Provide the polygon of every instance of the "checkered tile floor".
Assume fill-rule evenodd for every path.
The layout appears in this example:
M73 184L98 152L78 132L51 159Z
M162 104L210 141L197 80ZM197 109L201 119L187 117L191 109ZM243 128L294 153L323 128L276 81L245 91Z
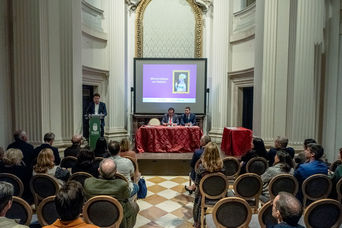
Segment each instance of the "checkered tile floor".
M146 199L140 199L136 202L139 204L140 210L135 227L147 228L148 227L187 228L193 227L192 208L193 208L194 192L191 196L184 190L184 185L188 185L189 181L188 176L144 176L148 191Z

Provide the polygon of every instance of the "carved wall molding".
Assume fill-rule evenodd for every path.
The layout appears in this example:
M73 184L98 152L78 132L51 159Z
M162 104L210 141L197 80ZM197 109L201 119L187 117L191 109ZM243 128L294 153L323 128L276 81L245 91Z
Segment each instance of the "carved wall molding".
M136 26L135 24L136 31L135 36L136 40L135 51L135 57L143 58L143 23L144 13L148 4L153 0L139 0L138 7L137 5ZM202 11L200 7L196 4L194 0L185 0L188 2L192 9L194 13L195 19L195 50L194 57L198 58L202 57L203 47L202 49L203 37L203 28ZM205 0L208 1L210 0Z
M127 4L130 11L135 11L140 3L141 3L142 0L125 0L126 4Z
M213 7L213 0L193 0L193 1L203 12L204 13L208 12L209 8Z

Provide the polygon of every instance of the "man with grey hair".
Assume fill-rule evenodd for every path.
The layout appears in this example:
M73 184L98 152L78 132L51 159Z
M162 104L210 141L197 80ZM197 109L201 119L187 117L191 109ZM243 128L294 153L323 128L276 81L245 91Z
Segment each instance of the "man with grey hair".
M42 144L38 147L34 149L35 159L39 156L38 155L42 149L48 148L52 150L54 155L55 161L54 161L56 165L59 165L61 160L60 157L59 153L57 148L52 146L54 142L55 138L55 134L51 132L49 132L44 135L44 143Z
M303 226L298 224L298 222L300 219L302 215L302 206L298 199L296 197L289 193L285 192L280 192L275 198L273 201L272 214L273 217L277 219L278 223L278 224L266 227L277 228L304 228Z
M22 151L23 155L23 160L26 165L27 166L31 166L34 159L34 148L31 144L27 143L28 138L26 132L23 130L16 130L13 135L15 141L9 145L8 145L7 149L13 148L15 149L19 149Z
M99 170L100 178L91 177L86 179L84 185L85 194L88 199L95 196L100 195L109 195L115 198L120 202L123 207L124 216L122 221L119 228L130 228L135 226L137 214L139 212L139 208L135 201L130 198L130 189L127 181L119 178L116 178L115 175L117 171L117 167L115 162L112 158L107 158L102 160L99 166Z
M291 157L293 160L295 152L293 148L291 147L287 147L289 141L287 137L281 136L277 136L277 137L274 142L274 147L269 150L268 154L269 162L269 166L273 166L274 162L274 159L276 154L278 150L282 150L288 153Z
M12 185L9 183L0 181L0 227L3 228L24 228L28 226L21 225L19 224L13 219L6 218L5 216L8 210L11 208L12 204L12 198L14 193L14 189Z
M64 157L71 156L77 157L78 153L79 155L80 150L80 146L82 142L82 135L73 135L72 140L71 138L72 145L69 147L65 149L64 153Z

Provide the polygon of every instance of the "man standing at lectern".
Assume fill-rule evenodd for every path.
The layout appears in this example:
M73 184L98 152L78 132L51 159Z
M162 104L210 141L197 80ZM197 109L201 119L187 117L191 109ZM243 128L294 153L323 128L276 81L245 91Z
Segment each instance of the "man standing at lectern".
M93 96L93 102L90 103L86 111L86 114L95 114L97 115L102 114L104 115L102 119L101 117L101 137L105 136L104 135L104 124L105 126L104 118L107 114L106 106L105 103L101 102L100 101L100 95L99 93L95 93Z
M162 125L167 126L172 126L179 125L179 121L178 116L173 112L175 112L174 108L170 107L167 114L164 114L162 121Z
M186 107L185 109L185 113L183 115L182 113L181 121L181 125L184 126L192 126L196 124L196 117L194 113L191 113L191 111L190 107Z

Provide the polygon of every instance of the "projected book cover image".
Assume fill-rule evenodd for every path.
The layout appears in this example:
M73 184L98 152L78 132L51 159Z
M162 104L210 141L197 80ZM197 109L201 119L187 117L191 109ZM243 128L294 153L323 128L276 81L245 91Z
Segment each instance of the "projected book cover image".
M142 99L143 103L196 103L196 82L197 68L196 64L143 64L143 95Z
M189 84L190 76L190 72L188 71L173 71L173 93L189 93L190 88Z

